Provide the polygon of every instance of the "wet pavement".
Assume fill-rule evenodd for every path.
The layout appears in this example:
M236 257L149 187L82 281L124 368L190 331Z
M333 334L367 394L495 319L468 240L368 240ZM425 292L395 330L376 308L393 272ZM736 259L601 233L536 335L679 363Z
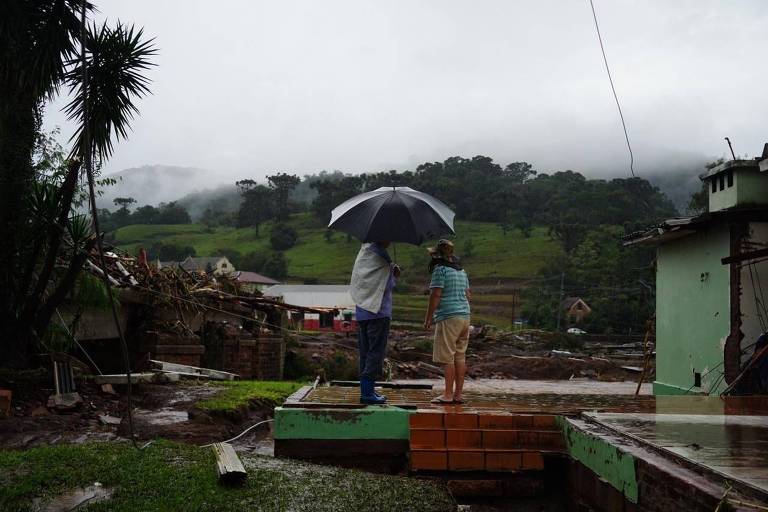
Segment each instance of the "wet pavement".
M768 416L740 415L735 412L747 412L768 401L764 396L745 399L736 399L736 402L746 402L750 405L744 409L738 409L732 404L725 404L724 414L705 412L703 401L698 401L699 414L641 414L587 413L586 417L617 432L670 454L684 459L692 464L730 479L737 480L763 491L768 491Z
M419 389L385 389L380 392L387 397L389 405L409 406L421 409L438 409L453 412L539 413L549 414L576 415L584 411L615 411L652 412L655 408L655 397L648 395L639 396L577 393L569 392L562 393L544 392L532 393L510 392L505 389L489 391L481 390L471 392L469 386L464 394L464 404L450 405L442 405L432 404L430 400L439 395L439 391ZM359 404L359 389L350 387L334 387L319 387L311 392L302 402L335 405ZM570 392L565 384L561 388Z

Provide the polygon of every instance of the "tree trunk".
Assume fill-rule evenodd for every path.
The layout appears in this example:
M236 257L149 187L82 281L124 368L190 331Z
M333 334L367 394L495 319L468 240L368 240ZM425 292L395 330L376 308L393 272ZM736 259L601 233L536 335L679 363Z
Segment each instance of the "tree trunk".
M13 360L22 364L30 357L28 339L24 332L30 330L19 322L19 311L15 306L24 259L26 223L28 216L25 200L35 177L32 165L32 155L35 143L37 123L37 99L27 91L10 90L0 84L0 98L13 98L13 101L0 100L0 263L0 338L0 362Z

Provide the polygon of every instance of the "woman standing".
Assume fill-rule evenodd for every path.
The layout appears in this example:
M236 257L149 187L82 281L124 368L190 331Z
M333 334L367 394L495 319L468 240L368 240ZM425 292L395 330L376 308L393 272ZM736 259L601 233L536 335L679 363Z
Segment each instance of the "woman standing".
M445 387L442 395L434 399L432 403L442 404L463 403L463 387L466 370L465 356L469 338L470 312L469 302L471 294L467 275L454 253L454 247L452 241L441 239L435 247L428 249L432 259L429 266L431 275L429 303L424 322L424 328L430 330L434 322L435 334L433 350L433 361L444 365Z

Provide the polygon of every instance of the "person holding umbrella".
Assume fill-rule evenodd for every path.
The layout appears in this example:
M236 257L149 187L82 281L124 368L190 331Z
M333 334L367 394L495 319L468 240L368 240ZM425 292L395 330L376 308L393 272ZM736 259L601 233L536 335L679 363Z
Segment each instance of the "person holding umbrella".
M359 368L360 380L360 402L366 404L384 404L387 398L375 392L375 383L377 378L381 377L388 339L389 330L392 314L392 292L401 270L392 260L387 251L390 241L379 241L363 244L356 258L351 279L350 294L356 305L356 318L358 325Z
M428 330L435 324L435 334L433 348L433 361L444 365L445 388L442 395L434 399L431 403L442 404L463 403L462 393L466 368L465 355L468 345L470 321L470 302L471 294L467 275L454 253L453 242L442 238L436 246L428 249L432 259L429 267L431 272L430 293L429 303L424 322L424 328Z
M350 234L364 242L356 258L351 277L350 293L356 305L356 317L359 327L360 377L361 404L383 404L387 399L375 392L375 379L381 375L392 313L392 290L401 271L388 254L387 249L392 242L401 242L418 245L443 233L455 234L453 223L455 215L448 206L430 195L405 187L383 187L352 197L333 209L328 227Z

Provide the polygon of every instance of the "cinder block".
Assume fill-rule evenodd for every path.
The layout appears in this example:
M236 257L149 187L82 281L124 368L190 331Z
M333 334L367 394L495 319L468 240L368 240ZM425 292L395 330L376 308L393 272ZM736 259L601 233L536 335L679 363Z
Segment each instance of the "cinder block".
M410 445L412 449L444 449L446 446L446 434L444 430L428 429L410 429Z
M559 450L563 450L565 446L562 434L559 432L538 432L538 445L543 449Z
M485 469L484 452L480 451L449 451L448 456L448 469L452 471L481 471Z
M539 448L539 433L535 431L518 431L517 436L519 447L535 448Z
M510 415L481 414L479 417L479 428L484 429L501 429L510 430L515 429L516 424L515 421L515 416Z
M410 457L412 470L433 470L437 471L446 470L448 467L448 463L447 452L443 450L411 450Z
M473 413L446 413L444 417L444 424L445 428L460 429L478 429L478 415Z
M522 456L522 470L544 470L544 462L542 454L538 452L524 452Z
M533 416L529 415L514 415L515 423L516 428L520 429L531 428L533 427Z
M521 469L522 465L522 454L519 452L489 452L491 451L485 453L486 471L517 471Z
M443 413L421 412L416 412L418 413L411 414L409 418L409 424L411 428L443 428Z
M482 439L483 447L487 449L512 449L519 448L518 431L510 430L482 430Z
M469 449L473 448L478 449L482 447L481 432L477 430L446 430L446 446L450 449L456 448L463 449Z
M537 415L533 417L533 426L539 429L556 429L556 417L552 415Z

